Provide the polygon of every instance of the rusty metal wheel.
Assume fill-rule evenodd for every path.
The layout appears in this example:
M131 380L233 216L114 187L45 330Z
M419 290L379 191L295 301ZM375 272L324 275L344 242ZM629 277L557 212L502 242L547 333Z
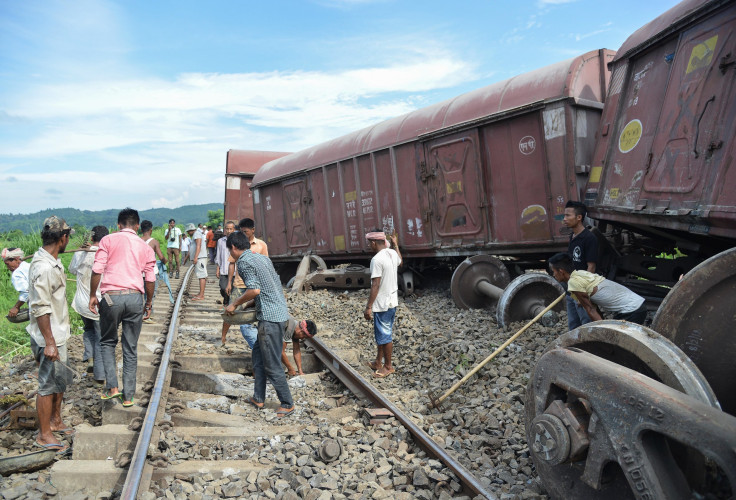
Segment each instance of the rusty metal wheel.
M451 294L456 306L461 309L476 308L492 307L500 297L503 290L510 282L510 274L501 260L488 255L475 255L464 260L454 271L451 282ZM497 289L489 293L488 289Z
M517 277L505 288L496 308L496 316L498 325L505 329L513 322L532 319L551 302L564 293L564 289L553 277L543 273L529 273ZM542 324L549 327L557 323L559 318L554 312L550 311L539 320ZM560 312L565 310L565 302L561 302L552 310Z
M734 307L736 303L736 248L732 248L703 262L691 270L670 291L660 306L653 320L652 328L672 341L689 356L702 372L717 396L724 411L736 416L736 321Z
M644 498L641 488L648 488L649 498L689 498L691 484L701 488L707 472L702 450L697 452L701 438L703 446L715 446L709 440L723 430L698 436L697 426L708 425L701 416L675 418L667 405L674 405L680 411L712 412L710 418L728 427L736 424L723 419L728 416L718 410L716 398L702 374L690 360L666 338L645 327L626 322L610 320L590 323L560 337L549 346L533 370L527 390L525 413L526 434L531 455L541 479L552 497L568 499L609 499Z

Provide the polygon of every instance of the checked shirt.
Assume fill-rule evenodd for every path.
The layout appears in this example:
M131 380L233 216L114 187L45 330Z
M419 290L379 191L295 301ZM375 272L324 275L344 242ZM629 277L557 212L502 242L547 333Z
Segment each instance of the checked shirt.
M255 297L256 316L259 321L267 321L277 323L288 321L289 317L287 306L280 279L268 257L254 253L246 248L236 263L237 272L244 282L246 289L260 289L260 294Z

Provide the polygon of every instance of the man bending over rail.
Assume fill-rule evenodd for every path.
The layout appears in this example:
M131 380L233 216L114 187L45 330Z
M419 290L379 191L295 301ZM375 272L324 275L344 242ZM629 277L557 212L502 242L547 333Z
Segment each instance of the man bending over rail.
M229 236L226 244L236 262L237 271L243 280L246 289L244 294L231 302L225 310L227 314L232 315L237 307L252 299L255 299L256 316L259 322L258 327L257 340L252 349L252 357L255 380L254 387L254 395L249 402L258 409L262 408L265 400L266 380L270 380L282 405L276 412L279 419L294 412L293 401L280 358L285 330L289 317L286 302L280 280L269 258L251 251L251 245L246 235L239 231Z
M281 355L281 359L290 376L299 375L304 375L302 368L300 345L300 340L307 338L311 338L317 334L317 328L315 323L310 320L297 320L290 316L284 333L283 343L283 347ZM292 342L293 355L297 370L292 367L286 354L287 342Z
M613 319L624 320L639 324L643 324L647 314L645 299L623 286L591 272L574 269L571 257L565 253L559 253L549 258L549 265L555 279L562 283L567 283L568 291L576 302L582 306L593 321L598 321L603 319L595 306L599 306L604 311L613 313Z

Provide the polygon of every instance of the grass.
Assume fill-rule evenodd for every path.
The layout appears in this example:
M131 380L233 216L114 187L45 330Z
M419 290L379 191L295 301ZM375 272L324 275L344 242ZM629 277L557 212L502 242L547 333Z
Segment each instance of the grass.
M0 366L9 363L15 355L30 355L29 336L25 329L29 322L15 324L8 321L5 317L18 298L18 293L13 287L11 281L11 273L3 264L0 270ZM40 231L30 234L18 234L17 232L0 234L0 248L21 247L27 256L33 253L41 246ZM69 306L71 334L80 336L83 332L83 325L80 315ZM81 232L72 235L67 251L78 248L82 245L85 235ZM164 227L154 228L152 236L160 242L162 249L165 255ZM67 304L70 305L76 292L76 281L67 281ZM69 279L77 279L74 275L68 273L68 265L75 254L69 253L60 256Z

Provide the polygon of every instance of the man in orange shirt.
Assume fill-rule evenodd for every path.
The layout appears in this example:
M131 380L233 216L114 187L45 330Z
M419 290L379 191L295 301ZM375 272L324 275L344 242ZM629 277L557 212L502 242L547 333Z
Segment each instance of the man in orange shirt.
M207 225L206 242L209 260L211 264L215 264L215 260L216 248L217 242L214 235L213 227L210 224L208 227Z

